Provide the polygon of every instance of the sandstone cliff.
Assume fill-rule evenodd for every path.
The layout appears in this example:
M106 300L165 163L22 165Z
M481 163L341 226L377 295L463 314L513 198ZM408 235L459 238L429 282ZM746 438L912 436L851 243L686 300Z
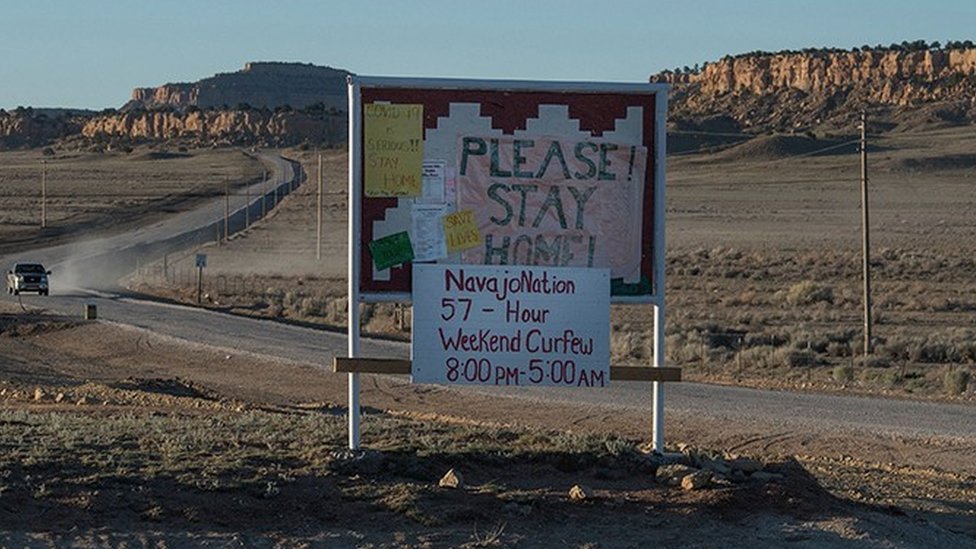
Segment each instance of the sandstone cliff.
M874 124L883 129L909 129L938 125L973 123L976 119L976 49L968 47L926 48L911 50L882 49L814 51L772 54L760 53L724 58L697 71L665 72L652 76L651 80L671 83L669 147L679 150L693 150L738 140L744 133L791 132L850 133L860 110L869 109ZM0 113L0 147L42 146L58 141L78 141L77 146L175 140L196 147L216 144L285 146L305 142L330 145L345 142L346 71L297 63L248 63L242 71L218 75L195 83L136 89L131 100L120 112L74 113L21 109Z
M83 115L50 115L27 108L8 112L0 110L0 148L34 147L45 145L57 139L67 137L78 133L83 122Z
M672 83L672 118L697 118L720 115L730 116L743 128L769 130L808 129L836 117L847 119L866 107L896 116L910 109L922 110L949 123L972 122L976 117L976 49L933 49L922 51L837 51L747 55L727 58L707 65L698 72L665 72L651 77L652 81Z
M136 88L133 92L132 99L123 109L171 107L181 109L190 106L205 108L235 108L240 105L271 108L287 105L296 108L321 103L327 108L346 110L346 78L350 73L344 70L299 63L252 62L246 64L241 71L220 74L192 83L167 84L154 88Z
M340 143L345 139L345 113L286 111L273 112L268 110L250 109L246 110L190 110L185 112L167 111L133 111L94 116L86 121L80 129L81 136L97 141L143 142L148 141L181 141L196 145L232 144L237 145L286 146L305 142L330 145Z

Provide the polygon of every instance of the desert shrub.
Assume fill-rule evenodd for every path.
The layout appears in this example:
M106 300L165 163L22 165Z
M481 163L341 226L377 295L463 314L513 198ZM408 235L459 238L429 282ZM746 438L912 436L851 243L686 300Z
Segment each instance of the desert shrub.
M876 384L885 386L890 388L895 386L902 382L903 378L902 374L896 370L889 370L865 369L862 373L861 378L862 380Z
M976 340L970 330L958 330L954 331L931 333L927 336L897 336L889 338L876 348L876 353L893 361L904 361L926 363L963 363L976 361Z
M282 301L283 306L287 309L292 310L298 309L301 296L296 292L292 291L288 291L284 293Z
M819 353L825 353L830 342L827 336L819 333L804 333L794 337L792 347L798 350L804 350L813 351Z
M264 294L267 299L279 301L283 301L285 293L281 287L270 286L265 289Z
M775 347L767 345L763 345L746 348L739 353L739 359L743 365L761 368L774 368L782 365L782 358L777 355L778 349Z
M367 324L373 316L376 307L372 304L360 304L360 322L363 324Z
M722 299L722 305L728 307L749 306L755 306L761 304L757 300L757 292L754 290L747 290L736 294L728 295Z
M960 362L961 356L955 346L950 342L937 338L930 338L919 350L919 354L918 361L922 362L933 363Z
M889 387L893 387L901 383L904 377L900 372L896 371L887 371L881 376L881 380L885 385Z
M883 344L875 346L874 351L877 355L888 358L892 360L909 360L914 353L911 352L911 341L902 339L891 338Z
M667 336L665 340L665 351L668 362L676 363L687 363L701 360L702 356L701 341L699 337L694 337L698 333L692 332L693 336L691 338L686 334L680 333Z
M832 371L832 376L835 381L846 383L854 380L854 367L850 365L842 365L835 367Z
M891 360L883 356L873 355L866 357L861 356L857 358L857 364L869 368L889 368L891 365Z
M334 297L331 302L331 306L332 312L331 316L334 321L344 321L348 310L348 299L345 297Z
M301 315L306 316L327 316L328 312L328 304L327 300L315 297L306 297L301 300L298 310Z
M619 361L625 363L637 360L646 360L653 356L653 350L649 347L653 344L651 338L646 337L642 334L638 332L628 331L616 331L611 334L611 354L614 361ZM666 353L670 356L670 351L667 347L667 338L666 340Z
M782 365L790 367L809 367L817 365L820 361L818 355L814 352L810 350L803 350L782 348L777 350L777 354Z
M264 299L268 303L268 307L267 311L270 316L275 317L279 317L283 314L284 310L283 302L285 293L282 289L275 287L269 287L265 290Z
M969 363L976 362L976 340L971 339L957 343L957 352L959 353L961 361L971 362Z
M965 369L958 368L947 371L943 379L943 384L945 392L950 395L960 395L965 392L971 379L971 375L969 371Z
M786 345L791 339L789 335L785 333L772 333L768 332L762 333L753 333L746 334L744 343L747 347L768 346L776 347Z
M847 343L831 342L827 345L826 354L833 357L846 357L851 356L851 346Z
M793 306L804 305L808 305L820 302L833 303L833 291L831 287L819 284L813 281L807 280L793 285L786 291L785 297L787 304Z
M722 329L710 327L702 336L706 344L710 348L724 348L732 350L742 347L746 337L747 333L741 330L727 329Z

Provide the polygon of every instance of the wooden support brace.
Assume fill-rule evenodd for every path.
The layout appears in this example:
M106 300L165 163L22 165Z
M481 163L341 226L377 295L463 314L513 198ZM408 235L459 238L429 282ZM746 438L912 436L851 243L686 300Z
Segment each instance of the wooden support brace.
M411 361L406 359L360 358L334 357L333 370L338 373L404 374L408 376L411 372ZM618 381L643 381L676 382L681 381L681 368L673 367L646 367L624 366L610 366L610 379Z

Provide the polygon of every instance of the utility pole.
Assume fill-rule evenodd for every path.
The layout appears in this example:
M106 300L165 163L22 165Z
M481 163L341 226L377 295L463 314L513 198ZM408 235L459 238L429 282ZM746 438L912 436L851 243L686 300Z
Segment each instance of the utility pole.
M863 269L863 301L864 309L863 313L864 333L864 354L866 358L872 351L871 344L871 330L872 326L871 311L870 272L869 218L868 193L868 172L866 142L866 112L861 112L860 137L861 181L862 243Z
M41 228L46 228L47 224L46 215L46 160L42 160L42 167L41 190Z
M265 169L262 176L262 218L265 218L267 214L267 202L268 194L267 187L268 183L267 178L267 173Z
M196 301L199 305L202 301L202 277L203 267L198 266L197 287L197 292Z
M224 228L224 240L229 242L229 226L230 204L230 187L229 180L225 179L225 205Z
M275 180L274 182L273 180L274 190L274 194L275 198L272 207L277 207L280 201L279 192L279 185L277 184L277 180Z
M245 208L245 229L249 228L250 222L250 209L251 203L250 196L250 185L245 172L244 179L245 177L245 193L246 197Z
M317 238L316 259L321 261L322 237L322 213L323 191L322 160L322 156L319 152L318 157L317 177L318 175L317 204Z

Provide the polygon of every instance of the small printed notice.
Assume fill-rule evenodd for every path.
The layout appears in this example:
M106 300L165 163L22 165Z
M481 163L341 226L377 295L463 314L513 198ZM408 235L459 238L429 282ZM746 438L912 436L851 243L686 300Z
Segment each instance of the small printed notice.
M423 104L384 104L372 103L364 105L364 194L368 197L419 197L422 192L423 131Z
M377 269L382 270L414 260L414 254L409 235L404 231L377 239L369 243L369 248L373 258L373 261Z
M446 162L442 160L428 160L423 162L422 169L422 193L418 200L419 202L441 204L445 202L445 168Z
M469 249L481 245L481 235L475 220L474 212L471 210L463 210L443 217L443 224L448 253L453 253Z
M413 204L411 213L412 217L411 237L414 253L414 260L419 262L434 261L447 257L447 248L444 236L444 230L442 220L448 208L445 204Z
M412 376L415 383L524 386L606 387L609 383L610 269L540 267L416 264L413 268L413 317Z

